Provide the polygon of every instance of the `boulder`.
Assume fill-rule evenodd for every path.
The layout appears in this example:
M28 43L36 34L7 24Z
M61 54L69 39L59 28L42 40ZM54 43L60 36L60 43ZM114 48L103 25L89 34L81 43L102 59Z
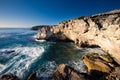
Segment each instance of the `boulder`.
M102 58L105 59L105 60L104 60L103 60L98 56L101 56L99 54L95 53L93 54L87 54L83 55L83 61L87 67L88 71L88 73L95 79L93 80L98 80L98 78L103 78L100 80L104 80L106 78L103 76L109 75L107 74L111 74L109 73L113 70L112 69L109 65L108 63L109 62L112 60L110 58L110 61L108 60L107 57L103 58L103 55ZM105 61L106 60L107 60L109 61L107 62Z
M120 80L120 66L114 62L114 60L108 55L102 54L93 53L89 54L84 54L83 57L83 61L88 69L88 72L91 77L95 80Z
M4 75L0 78L0 80L19 80L19 78L15 75L11 73L8 73Z
M62 64L58 66L57 70L53 73L52 78L52 80L91 80L90 76L88 76L88 75L84 73L80 73L69 66L65 65L66 64Z
M104 63L100 58L99 60L99 55L97 54L86 54L88 55L83 55L83 61L87 67L88 68L88 72L95 71L99 71L105 73L110 73L111 69L110 69L109 65L106 64L104 60Z

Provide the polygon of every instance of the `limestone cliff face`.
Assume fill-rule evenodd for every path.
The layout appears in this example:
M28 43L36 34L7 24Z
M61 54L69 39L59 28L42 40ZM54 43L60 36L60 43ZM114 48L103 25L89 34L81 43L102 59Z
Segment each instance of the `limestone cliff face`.
M37 35L37 39L43 39L56 38L58 40L71 40L76 44L79 46L85 46L85 45L89 46L96 45L100 46L103 50L110 54L119 65L120 63L120 10L115 10L113 11L100 14L92 15L93 16L81 17L77 18L66 21L64 21L55 26L49 27L44 27L40 29Z

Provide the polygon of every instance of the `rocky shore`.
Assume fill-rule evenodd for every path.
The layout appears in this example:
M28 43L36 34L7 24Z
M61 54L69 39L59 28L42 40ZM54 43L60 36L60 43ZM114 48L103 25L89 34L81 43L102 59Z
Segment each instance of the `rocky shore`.
M45 39L45 40L53 38L51 39L53 39L61 41L73 41L77 46L81 47L90 46L90 47L94 46L98 46L100 47L107 53L119 64L120 64L120 32L120 10L115 10L113 11L104 13L96 15L89 16L85 17L81 17L65 21L62 22L55 26L49 27L42 27L39 31L37 35L37 39Z
M46 40L53 39L57 41L73 41L77 46L82 47L100 47L103 51L107 53L106 55L99 55L94 53L92 54L83 55L83 61L85 64L88 70L88 73L79 73L70 67L66 65L63 64L59 66L57 70L53 75L53 80L94 80L120 80L120 74L119 72L120 68L119 64L120 66L120 10L115 10L108 12L94 15L88 16L84 16L77 18L65 21L62 22L55 26L49 27L44 27L40 29L37 35L37 39L44 39Z
M83 61L85 64L87 68L87 71L89 72L85 73L81 73L75 70L69 66L68 66L64 64L59 65L59 66L54 74L53 73L52 80L120 80L120 66L117 64L116 63L109 55L105 55L96 53L89 53L91 54L87 54L83 55Z
M115 10L108 12L94 15L88 16L85 17L85 16L69 20L65 21L62 22L57 25L44 27L39 28L39 30L36 38L39 40L43 40L43 39L47 40L64 41L70 41L74 42L77 46L82 47L99 47L107 54L102 54L94 53L84 54L82 58L83 61L86 66L87 72L85 73L81 73L78 71L67 65L63 64L59 65L56 70L53 74L51 79L54 80L120 80L120 10ZM1 80L18 80L18 78L16 78L16 76L11 79L8 79L8 76L4 77L5 75L3 75L0 79ZM36 74L37 73L31 73L27 80L35 80ZM14 74L9 73L12 75ZM7 75L9 74L5 74Z

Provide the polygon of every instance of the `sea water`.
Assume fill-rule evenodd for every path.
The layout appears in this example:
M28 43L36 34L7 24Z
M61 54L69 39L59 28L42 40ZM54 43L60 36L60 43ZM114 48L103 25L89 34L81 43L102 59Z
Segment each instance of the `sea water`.
M33 31L29 29L25 28L20 28L22 29L16 28L0 28L0 76L9 72L10 72L18 76L21 80L25 80L30 73L36 72L37 74L37 79L40 80L49 80L59 64L66 64L72 67L80 72L84 72L86 71L84 65L82 61L82 54L88 51L88 49L79 49L75 47L73 43L68 43L70 42L65 43L65 42L40 41L39 41L35 39L35 35L37 34L37 31ZM14 52L7 53L7 51L12 51ZM96 51L98 51L97 49Z

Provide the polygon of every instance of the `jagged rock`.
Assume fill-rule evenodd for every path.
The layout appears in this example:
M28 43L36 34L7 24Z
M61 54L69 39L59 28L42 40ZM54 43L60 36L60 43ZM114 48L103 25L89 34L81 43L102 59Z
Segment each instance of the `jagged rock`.
M90 46L96 45L97 46L101 47L106 53L110 54L111 57L119 64L120 64L120 10L116 10L109 12L100 14L92 15L93 16L82 17L65 21L62 22L57 25L51 27L47 27L46 26L45 31L41 32L42 29L41 28L37 35L37 39L46 39L51 38L53 37L63 41L67 39L72 41L79 46L85 45L85 47ZM48 34L49 33L51 34Z
M112 72L108 75L106 77L107 80L120 80L120 67L115 67L115 71Z
M102 61L98 58L98 54L97 57L95 54L91 54L89 55L84 55L83 57L83 61L87 67L88 68L88 72L95 71L97 71L105 73L110 73L111 70L109 66L107 65Z
M120 80L120 69L119 64L118 66L115 62L114 64L114 60L108 55L99 54L95 53L91 53L93 54L87 54L83 55L83 61L87 67L88 69L88 73L89 71L90 77L91 75L93 79L94 77L94 80Z
M88 75L84 73L80 73L75 70L72 68L64 64L60 64L62 65L58 65L60 66L58 67L56 72L52 75L52 80L91 80L90 76L88 76Z
M105 61L109 63L112 63L113 61L113 59L108 55L99 55L99 59L100 58Z
M11 73L8 73L4 75L0 78L0 80L19 80L19 78L15 75Z

